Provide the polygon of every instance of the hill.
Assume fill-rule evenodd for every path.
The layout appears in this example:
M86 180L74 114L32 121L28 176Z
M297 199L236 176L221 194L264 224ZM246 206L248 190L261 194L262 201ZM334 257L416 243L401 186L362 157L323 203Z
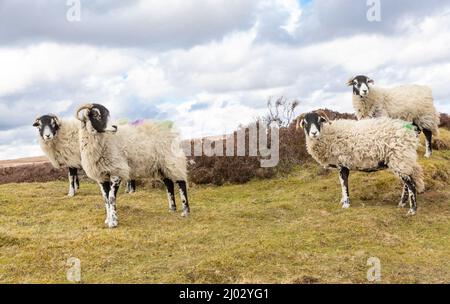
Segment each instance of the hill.
M352 207L346 211L339 207L340 189L337 173L320 168L314 163L296 167L290 174L269 179L254 179L245 184L216 186L204 185L191 187L192 216L186 219L167 211L166 194L162 189L141 188L133 195L119 194L118 203L119 227L111 230L104 227L104 209L98 185L83 181L79 194L74 198L65 197L67 181L40 183L0 184L0 282L66 283L67 261L72 256L81 261L81 281L87 283L125 282L130 283L254 283L366 283L367 261L372 256L381 260L381 280L385 283L450 283L450 150L439 150L429 159L420 159L426 175L427 191L418 197L419 211L415 217L405 217L406 211L396 207L401 195L401 183L388 172L367 173L351 173L350 180ZM441 138L444 142L450 139L450 132L443 130Z

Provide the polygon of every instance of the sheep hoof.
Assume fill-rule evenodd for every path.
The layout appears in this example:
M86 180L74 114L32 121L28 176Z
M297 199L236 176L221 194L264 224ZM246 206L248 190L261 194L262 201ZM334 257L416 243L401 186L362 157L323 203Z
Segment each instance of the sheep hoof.
M347 209L350 208L350 203L344 203L342 206L343 209Z
M398 204L398 208L404 208L406 205L406 203L401 202Z
M425 153L424 157L426 158L430 158L431 157L431 153L427 152L428 153Z
M188 217L188 216L190 212L186 210L182 212L181 216L184 217Z
M409 210L406 215L407 216L412 216L416 215L416 210L412 209L409 209Z
M75 191L74 190L70 190L68 194L68 197L74 197L75 195Z
M169 212L171 213L175 213L176 212L176 208L169 208Z
M106 222L106 224L108 227L109 228L114 228L118 226L118 221L117 219L113 219L111 220Z

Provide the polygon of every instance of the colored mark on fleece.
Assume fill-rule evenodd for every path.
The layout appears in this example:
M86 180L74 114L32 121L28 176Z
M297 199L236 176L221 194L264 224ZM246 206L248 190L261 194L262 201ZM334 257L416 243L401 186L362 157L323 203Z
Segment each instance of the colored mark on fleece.
M408 129L409 130L415 131L416 129L414 125L410 123L406 123L404 126L404 128Z
M143 124L145 121L144 119L140 119L130 122L130 126L131 125L133 126L136 127Z

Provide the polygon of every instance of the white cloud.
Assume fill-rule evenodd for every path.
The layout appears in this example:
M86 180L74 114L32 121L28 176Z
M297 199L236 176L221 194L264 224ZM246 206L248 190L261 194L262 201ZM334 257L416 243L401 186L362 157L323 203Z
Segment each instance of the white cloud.
M72 115L77 104L88 102L99 102L110 108L113 117L170 119L176 121L184 138L232 132L239 124L245 124L264 113L267 97L280 95L301 100L299 112L324 107L340 111L352 111L351 92L345 85L346 79L355 74L369 74L379 85L390 86L405 83L418 83L432 86L439 111L450 112L450 95L447 81L450 77L450 19L444 12L418 19L413 15L395 23L396 29L401 35L363 30L309 43L294 43L278 39L261 39L261 35L284 34L297 37L305 25L303 21L311 16L311 10L307 15L296 0L263 0L253 13L246 16L245 26L237 30L231 25L231 30L185 47L174 47L158 51L145 45L132 48L126 39L122 47L100 46L94 43L82 44L40 40L24 47L17 45L0 48L0 131L1 157L30 156L36 154L36 146L29 134L34 131L30 125L36 115L51 112L67 117ZM158 1L153 8L162 14L155 24L165 24L161 21L183 15L181 20L173 19L178 32L184 21L195 18L193 4L174 0L167 3L171 8ZM141 14L138 8L149 9L149 3L137 1L135 6L125 7L119 4L103 13L120 19ZM220 11L230 4L236 10L239 4L222 1L216 3L210 17L229 13ZM92 6L92 18L102 7L97 1L98 7ZM160 39L175 39L179 36L168 36ZM207 8L214 6L207 0Z

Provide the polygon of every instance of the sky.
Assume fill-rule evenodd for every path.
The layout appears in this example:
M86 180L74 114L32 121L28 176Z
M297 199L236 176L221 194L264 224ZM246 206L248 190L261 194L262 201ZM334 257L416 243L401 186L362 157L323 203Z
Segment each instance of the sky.
M188 138L229 133L241 124L245 124L266 113L267 98L282 96L300 101L299 113L323 107L338 111L352 112L351 91L345 84L349 78L358 74L368 75L375 80L376 85L388 87L412 83L427 85L432 88L437 109L450 114L450 2L443 0L301 0L126 0L0 0L0 160L42 155L37 140L38 132L31 125L37 116L52 113L71 119L78 105L88 102L102 103L109 108L113 119L138 119L173 120L184 138ZM379 7L379 19L369 21L367 15Z

